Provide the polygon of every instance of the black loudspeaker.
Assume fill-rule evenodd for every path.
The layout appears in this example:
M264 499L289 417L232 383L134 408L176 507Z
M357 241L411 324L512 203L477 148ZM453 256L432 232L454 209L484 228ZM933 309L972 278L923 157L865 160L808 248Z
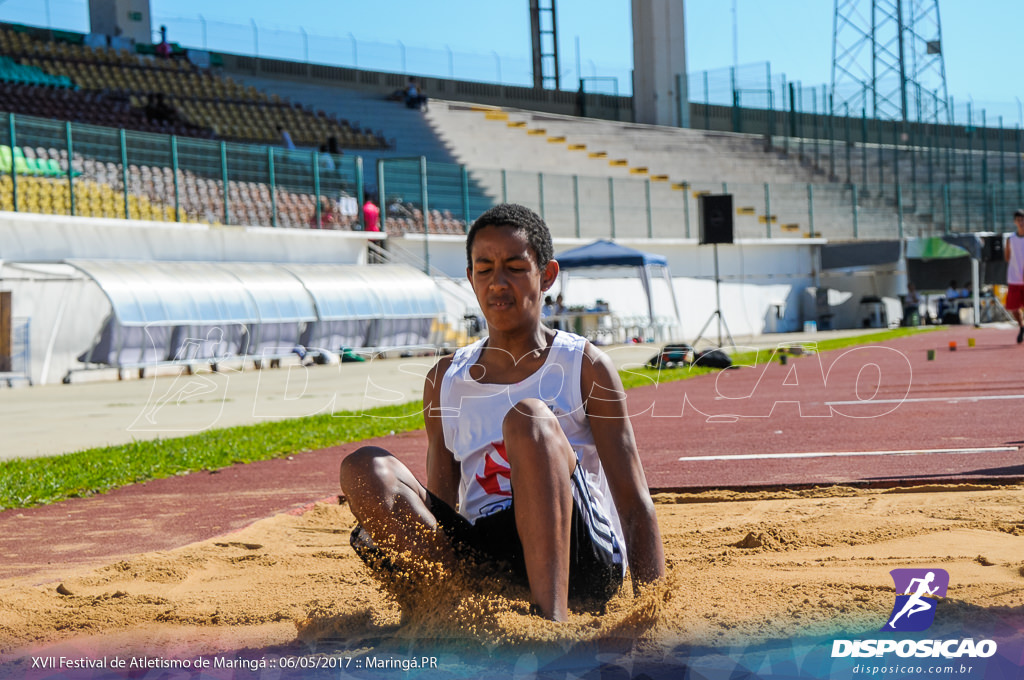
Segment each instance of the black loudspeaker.
M996 234L996 235L983 237L983 250L982 248L983 261L988 261L999 262L1004 261L1004 238L1003 234Z
M733 196L729 194L712 195L706 194L699 197L699 244L733 244Z

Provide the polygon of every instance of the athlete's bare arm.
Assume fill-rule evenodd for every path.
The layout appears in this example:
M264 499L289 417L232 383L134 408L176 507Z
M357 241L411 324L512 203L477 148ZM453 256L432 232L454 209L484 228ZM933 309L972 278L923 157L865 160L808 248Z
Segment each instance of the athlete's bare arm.
M617 372L610 358L588 342L581 377L581 386L585 406L597 449L621 521L631 573L635 583L648 583L663 577L665 572L664 553L656 516L637 448L627 409L625 393Z
M425 380L423 396L425 427L428 439L427 462L427 488L453 508L457 506L460 477L460 468L451 451L446 448L441 420L440 403L441 380L451 363L451 357L444 357L431 369Z

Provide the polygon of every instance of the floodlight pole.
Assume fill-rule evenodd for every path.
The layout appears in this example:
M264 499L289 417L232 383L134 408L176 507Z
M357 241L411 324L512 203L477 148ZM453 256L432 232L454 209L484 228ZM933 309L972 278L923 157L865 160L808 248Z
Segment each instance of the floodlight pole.
M722 342L723 338L722 330L725 329L726 336L729 340L730 346L735 347L735 342L721 312L720 289L720 280L718 250L718 243L713 243L714 253L715 291L716 307L701 329L697 337L691 344L695 349L701 339L703 339L705 332L712 321L717 318L718 342L719 349L723 346Z

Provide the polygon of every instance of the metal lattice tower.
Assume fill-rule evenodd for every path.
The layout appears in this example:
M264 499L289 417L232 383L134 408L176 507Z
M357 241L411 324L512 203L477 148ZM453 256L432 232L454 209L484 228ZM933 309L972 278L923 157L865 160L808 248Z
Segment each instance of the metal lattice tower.
M555 0L530 0L531 31L533 52L533 73L534 87L540 89L548 88L558 90L559 86L559 70L557 28Z
M938 0L835 0L832 75L833 103L837 112L847 106L850 113L865 111L870 117L906 121L949 122L949 107L943 55Z

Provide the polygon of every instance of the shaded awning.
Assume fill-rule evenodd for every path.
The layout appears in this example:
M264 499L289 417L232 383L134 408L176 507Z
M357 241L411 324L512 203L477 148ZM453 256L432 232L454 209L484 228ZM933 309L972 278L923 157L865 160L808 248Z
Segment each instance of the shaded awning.
M123 326L293 323L325 320L435 317L444 312L444 302L433 280L414 268L403 265L305 265L292 264L91 260L67 260L68 264L82 272L96 283L110 301L115 318Z
M113 313L120 324L125 326L206 324L223 323L253 323L260 319L259 308L241 280L230 271L215 263L99 260L67 260L69 264L80 270L97 284L110 301Z
M398 264L384 265L301 265L289 264L284 267L302 283L315 302L318 318L325 321L349 319L419 318L437 316L445 311L444 302L434 280L412 267Z

